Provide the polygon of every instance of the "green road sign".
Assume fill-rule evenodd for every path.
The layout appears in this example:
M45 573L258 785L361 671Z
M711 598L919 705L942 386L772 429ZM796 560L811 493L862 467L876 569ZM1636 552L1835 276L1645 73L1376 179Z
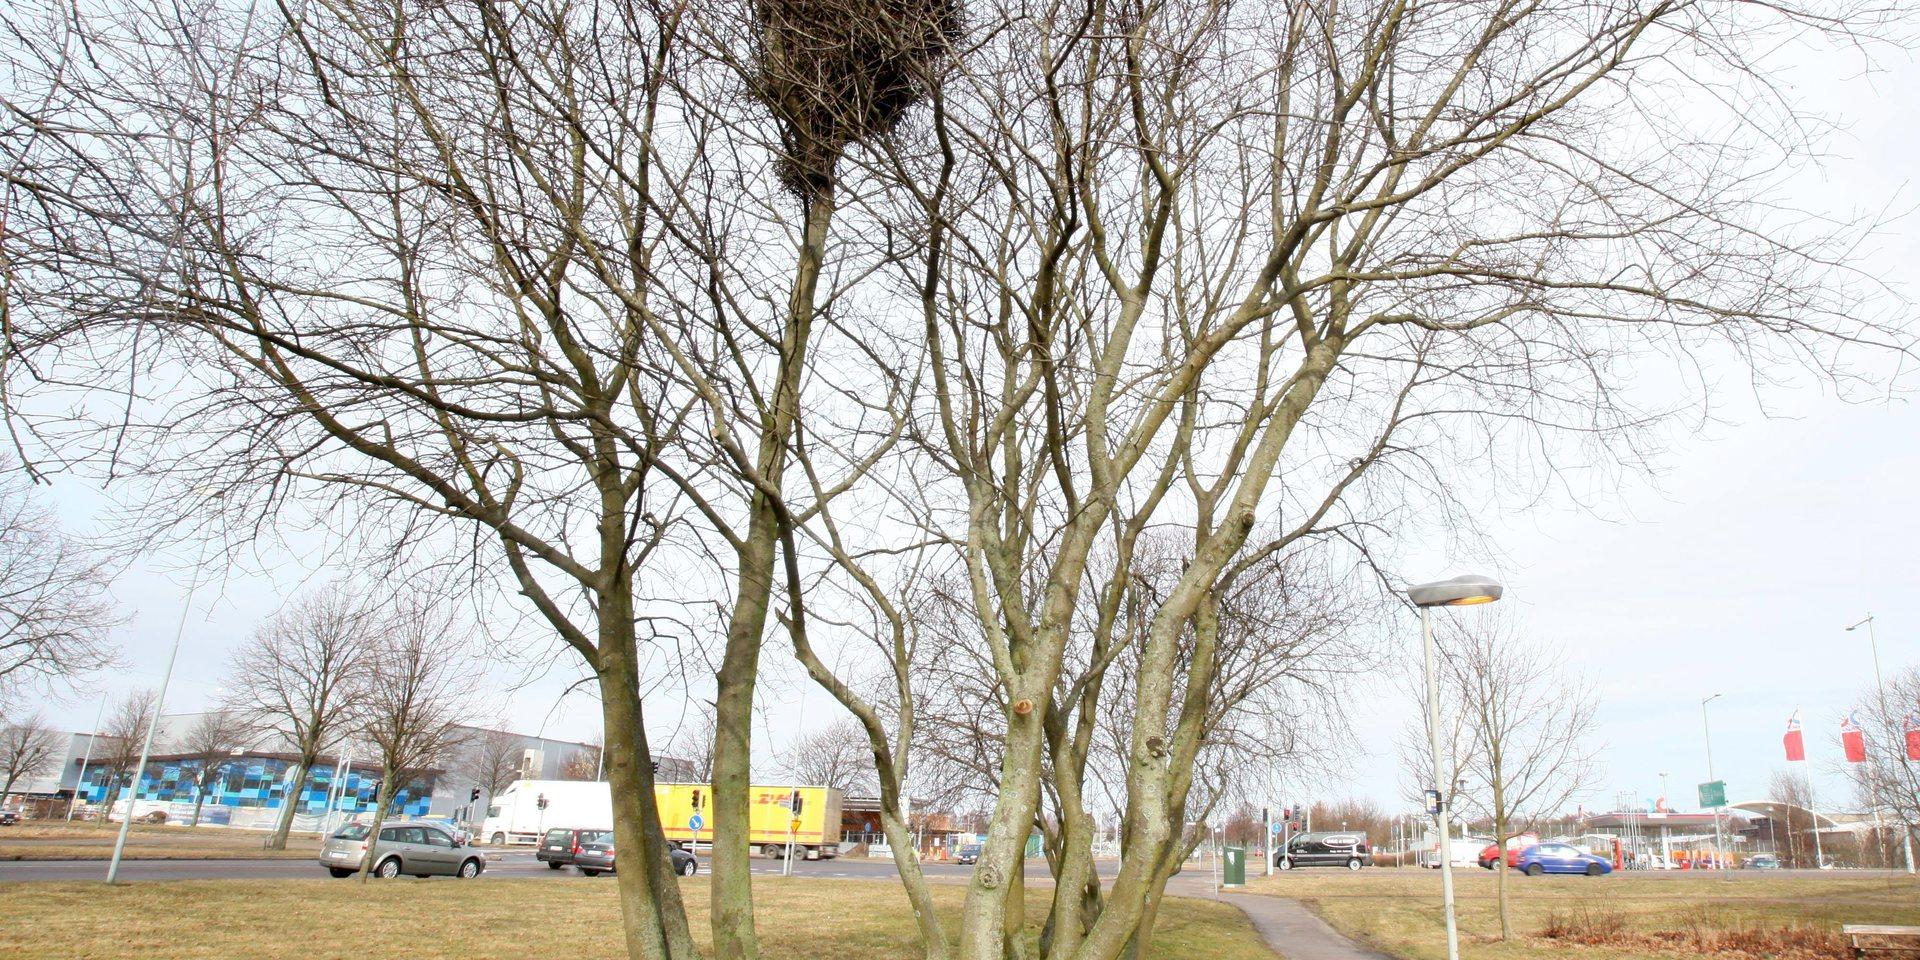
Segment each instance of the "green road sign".
M1698 788L1699 802L1700 807L1704 809L1713 809L1726 806L1726 795L1725 782L1717 780L1699 784Z

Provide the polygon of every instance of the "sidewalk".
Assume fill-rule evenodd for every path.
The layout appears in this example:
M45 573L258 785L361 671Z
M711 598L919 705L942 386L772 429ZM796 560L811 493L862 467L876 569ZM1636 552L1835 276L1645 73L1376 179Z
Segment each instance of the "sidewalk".
M1268 947L1285 960L1392 960L1386 955L1363 947L1336 931L1296 900L1288 898L1228 892L1214 893L1210 879L1197 877L1187 884L1170 884L1169 893L1199 898L1214 899L1234 905L1248 917Z

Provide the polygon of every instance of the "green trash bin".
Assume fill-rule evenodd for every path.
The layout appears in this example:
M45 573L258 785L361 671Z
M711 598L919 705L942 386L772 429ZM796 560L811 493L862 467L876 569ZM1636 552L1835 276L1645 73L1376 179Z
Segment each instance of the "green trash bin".
M1224 847L1222 856L1223 886L1230 887L1240 887L1246 884L1246 849L1241 846L1231 845Z

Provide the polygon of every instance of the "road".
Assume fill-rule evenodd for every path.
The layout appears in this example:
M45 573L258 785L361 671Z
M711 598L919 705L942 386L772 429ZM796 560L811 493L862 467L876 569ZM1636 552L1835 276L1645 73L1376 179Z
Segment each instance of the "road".
M324 879L326 875L317 863L306 860L224 860L124 860L119 871L122 878L130 880L248 879ZM0 861L0 882L49 881L86 881L103 879L108 864L102 860L54 860L46 861ZM836 859L823 861L794 861L795 875L849 879L893 878L898 874L890 860ZM531 851L489 852L488 865L481 878L579 877L573 870L554 870L535 860ZM923 865L926 874L935 881L964 882L972 867L931 861ZM779 875L781 862L754 858L752 871L757 875ZM1047 877L1044 860L1028 864L1030 877Z

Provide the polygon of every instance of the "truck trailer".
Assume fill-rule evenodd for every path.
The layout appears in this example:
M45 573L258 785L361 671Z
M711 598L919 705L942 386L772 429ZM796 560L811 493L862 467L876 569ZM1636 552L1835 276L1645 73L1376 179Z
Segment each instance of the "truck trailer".
M750 788L750 844L768 857L783 857L791 833L795 856L813 860L838 856L841 835L843 791L827 786L755 785ZM712 789L706 784L656 784L656 798L666 838L684 843L712 841ZM698 814L703 826L697 834L688 826Z
M478 836L494 845L533 844L549 828L611 829L613 823L610 785L600 781L521 780L513 783L492 799ZM750 788L750 844L768 857L783 857L791 837L795 855L807 859L832 858L840 851L842 791L826 786L756 785ZM666 838L683 844L712 842L712 789L706 784L655 784L655 796ZM697 814L701 825L698 832L691 827Z

